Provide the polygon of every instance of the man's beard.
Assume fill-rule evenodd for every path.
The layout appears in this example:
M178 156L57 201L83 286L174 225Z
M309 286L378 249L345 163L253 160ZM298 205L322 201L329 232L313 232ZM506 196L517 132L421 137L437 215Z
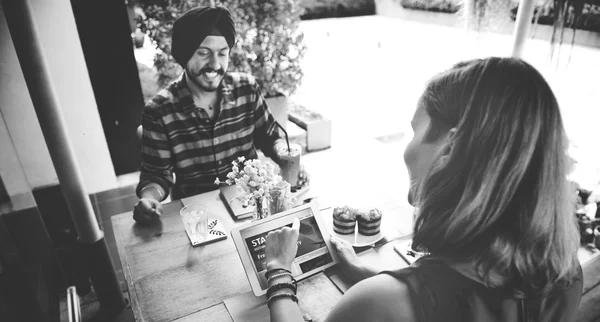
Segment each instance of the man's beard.
M221 78L221 79L217 85L213 87L211 86L207 86L204 84L199 80L197 78L204 76L203 74L209 73L211 72L215 72L219 75L217 77L222 77L225 73L223 69L214 70L210 68L202 68L202 69L197 72L198 73L192 73L189 69L187 72L190 77L189 78L194 84L202 90L206 92L213 92L217 90L219 86L223 79Z

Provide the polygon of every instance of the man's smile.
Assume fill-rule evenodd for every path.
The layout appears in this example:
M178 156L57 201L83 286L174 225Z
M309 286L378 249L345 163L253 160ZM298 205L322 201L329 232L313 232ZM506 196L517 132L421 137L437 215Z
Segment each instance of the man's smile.
M216 78L216 77L220 75L221 74L215 71L210 71L212 72L204 72L203 75L210 79Z

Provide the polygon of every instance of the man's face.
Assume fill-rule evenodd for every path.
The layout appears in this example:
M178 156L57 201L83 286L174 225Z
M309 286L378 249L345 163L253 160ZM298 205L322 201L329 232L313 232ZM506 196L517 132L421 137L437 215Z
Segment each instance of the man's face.
M202 90L211 92L216 90L219 86L228 67L229 57L229 47L226 40L223 36L211 36L206 37L192 56L186 66L186 72L190 80L194 82Z

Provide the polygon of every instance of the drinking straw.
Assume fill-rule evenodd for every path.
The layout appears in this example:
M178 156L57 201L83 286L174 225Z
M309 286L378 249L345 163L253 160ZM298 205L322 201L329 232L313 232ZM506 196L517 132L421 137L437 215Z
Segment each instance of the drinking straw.
M288 135L286 130L277 122L275 122L280 129L284 132L286 140L288 151L289 154L291 152L290 147L290 145Z

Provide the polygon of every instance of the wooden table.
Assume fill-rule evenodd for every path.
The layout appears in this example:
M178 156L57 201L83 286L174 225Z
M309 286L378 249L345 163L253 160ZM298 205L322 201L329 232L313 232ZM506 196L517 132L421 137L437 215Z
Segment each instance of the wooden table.
M217 190L164 205L164 212L159 221L149 226L140 226L133 221L131 212L112 217L113 225L119 253L128 285L131 303L136 321L232 321L223 303L227 299L246 293L250 293L251 289L234 245L231 238L202 246L192 247L184 230L179 211L183 205L197 202L208 206L211 212L211 217L219 219L227 231L241 222L234 222L227 212L218 195ZM324 274L320 273L299 283L301 308L317 320L322 320L341 295L340 291ZM321 211L327 221L331 221L331 208ZM385 234L390 237L385 241L401 236L393 231ZM403 263L400 257L393 253L399 268Z
M218 190L165 204L160 220L148 226L137 225L134 221L130 212L111 217L115 234L116 242L129 290L131 304L136 321L233 321L223 301L252 292L233 242L230 236L225 240L202 246L191 247L178 211L185 205L196 201L209 207L211 217L219 219L227 231L243 222L234 222L219 197ZM354 157L351 163L347 159L348 153L355 153L350 146L304 155L302 161L311 175L311 190L303 197L326 196L326 206L322 198L316 201L323 207L347 204L375 206L381 209L386 217L386 227L381 227L386 236L382 244L407 233L411 228L412 210L405 201L405 197L390 190L378 190L373 180L378 177L370 171L359 171L359 164L368 165L367 169L383 169L386 158L376 150L378 145L372 145L371 150ZM299 282L299 298L302 311L310 314L315 321L323 320L331 308L343 294L323 272ZM385 252L387 259L380 262L388 269L405 265L402 259L388 245L377 249L379 253ZM331 216L330 208L321 212L325 216Z
M129 290L132 308L137 321L233 321L225 302L252 300L253 295L231 238L211 244L194 248L190 244L179 215L179 210L188 202L200 202L209 206L213 215L221 220L227 230L238 224L231 219L216 192L209 193L165 204L162 219L149 227L138 225L133 221L131 212L111 217L119 253ZM302 156L302 161L311 175L311 190L303 197L322 196L317 201L324 207L348 204L354 206L375 206L382 210L387 220L385 230L387 240L409 233L412 225L412 208L406 203L407 181L405 168L398 154L390 155L378 141L360 142L353 140L333 142L334 148ZM308 312L316 322L322 320L341 296L341 292L324 273L313 276L299 283L300 306L303 312ZM405 265L394 253L389 242L370 253L369 261L378 261L383 270ZM599 254L582 248L578 253L586 272L586 263ZM330 214L331 209L323 211L324 215ZM360 152L355 150L354 146L361 146ZM586 283L593 280L586 278Z

